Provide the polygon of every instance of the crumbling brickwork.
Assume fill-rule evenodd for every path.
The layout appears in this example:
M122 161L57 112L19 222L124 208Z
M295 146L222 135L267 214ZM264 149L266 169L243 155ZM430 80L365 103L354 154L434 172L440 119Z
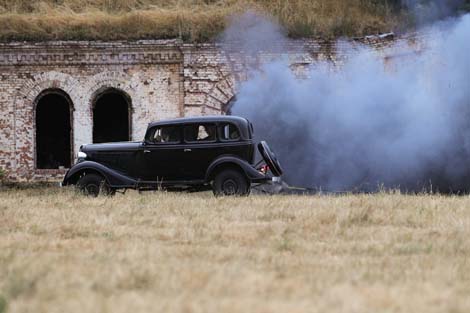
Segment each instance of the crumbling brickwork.
M93 142L93 106L97 96L109 89L118 90L127 96L130 101L130 139L139 141L143 138L147 124L152 121L183 116L222 114L236 94L238 82L245 80L252 64L260 64L281 55L274 52L268 52L253 56L248 56L238 51L214 44L184 44L178 41L159 40L155 41L121 42L61 42L39 43L12 43L0 44L0 167L6 171L8 179L15 181L32 181L55 180L61 178L66 169L38 169L36 165L36 137L35 112L39 95L48 90L61 90L71 101L71 154L76 155L80 145ZM294 42L281 53L291 61L293 70L298 70L319 60L338 62L346 56L338 54L338 46L330 42L310 40ZM378 40L377 47L383 46L385 40Z

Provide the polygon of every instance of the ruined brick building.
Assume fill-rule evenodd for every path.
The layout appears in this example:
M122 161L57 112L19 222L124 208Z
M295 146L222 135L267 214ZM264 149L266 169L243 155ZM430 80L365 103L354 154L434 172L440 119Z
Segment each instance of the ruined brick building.
M37 43L0 43L0 167L10 181L38 181L59 179L71 165L80 145L93 142L139 140L143 138L148 122L183 116L223 114L236 95L237 83L246 78L247 70L242 51L227 52L214 44L192 45L176 41L161 40L155 41L121 42L59 42ZM321 58L335 62L347 56L338 54L339 49L332 43L312 40L292 43L303 47L287 56L292 60L293 69L308 65ZM258 56L259 62L274 57L270 53ZM384 40L373 41L379 48Z

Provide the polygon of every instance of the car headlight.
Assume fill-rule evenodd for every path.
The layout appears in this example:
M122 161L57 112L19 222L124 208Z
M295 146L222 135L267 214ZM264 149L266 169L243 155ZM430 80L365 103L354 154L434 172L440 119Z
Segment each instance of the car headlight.
M77 163L85 160L87 156L86 153L85 153L81 151L79 151L77 155Z

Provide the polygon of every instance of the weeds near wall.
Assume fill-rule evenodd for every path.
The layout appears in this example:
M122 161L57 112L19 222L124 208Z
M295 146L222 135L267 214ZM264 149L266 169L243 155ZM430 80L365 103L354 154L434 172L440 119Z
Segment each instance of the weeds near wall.
M4 313L7 312L7 303L6 299L2 296L0 294L0 313Z
M1 183L5 180L6 176L6 174L5 169L4 171L1 167L0 170L0 183Z

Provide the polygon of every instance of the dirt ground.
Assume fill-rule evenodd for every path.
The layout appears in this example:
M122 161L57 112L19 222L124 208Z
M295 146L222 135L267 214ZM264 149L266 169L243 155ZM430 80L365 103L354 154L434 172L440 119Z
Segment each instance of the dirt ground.
M44 188L0 191L0 312L228 312L470 312L470 196L412 195L381 193L373 195L305 196L252 196L244 198L214 198L211 193L192 194L153 192L141 194L133 192L113 197L85 198L68 189Z

